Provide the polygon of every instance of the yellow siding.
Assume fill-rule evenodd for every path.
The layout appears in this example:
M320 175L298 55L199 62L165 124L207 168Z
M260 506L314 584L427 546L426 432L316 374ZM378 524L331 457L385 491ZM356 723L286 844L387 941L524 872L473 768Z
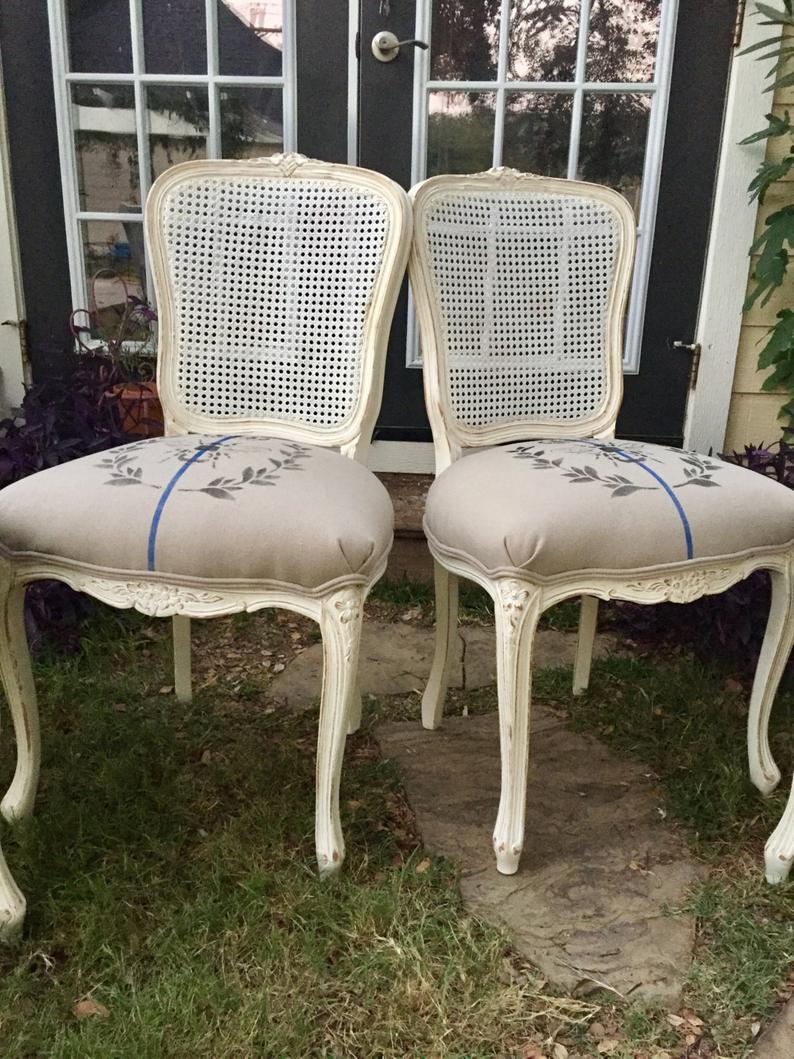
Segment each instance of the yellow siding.
M790 273L783 287L776 291L765 307L755 306L744 315L740 336L724 450L728 452L742 448L746 444L769 443L781 437L781 427L777 415L785 397L780 393L761 393L761 384L767 372L758 372L756 368L758 354L779 309L794 306L794 276ZM785 205L794 204L794 180L788 180L770 189L764 204L758 211L757 233L761 232L766 216ZM781 116L787 108L794 108L794 87L777 91L772 110ZM769 141L767 158L777 160L788 151L790 140L786 137Z

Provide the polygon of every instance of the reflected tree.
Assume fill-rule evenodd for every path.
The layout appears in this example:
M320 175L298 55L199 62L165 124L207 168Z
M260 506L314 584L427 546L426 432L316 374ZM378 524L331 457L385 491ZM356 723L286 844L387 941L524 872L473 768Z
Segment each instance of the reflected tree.
M579 28L579 0L515 0L508 39L508 70L511 78L560 84L560 91L509 93L505 123L505 163L551 176L566 174L571 120L571 92L562 87L574 78ZM650 98L638 92L589 93L585 101L579 158L579 175L619 188L635 199L642 174ZM661 0L593 0L590 13L586 79L593 82L642 83L652 80ZM436 0L433 6L433 43L432 76L439 79L493 80L497 72L500 0ZM461 96L461 101L430 117L428 171L469 171L491 163L487 142L493 126L491 94L471 92Z

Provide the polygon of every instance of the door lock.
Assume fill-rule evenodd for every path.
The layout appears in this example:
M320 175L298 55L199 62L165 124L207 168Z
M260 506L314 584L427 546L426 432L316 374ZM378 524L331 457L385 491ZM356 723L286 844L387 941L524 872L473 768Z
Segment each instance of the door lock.
M390 31L381 31L375 35L372 41L372 52L375 58L384 63L390 62L396 59L402 46L413 46L424 50L428 49L428 44L422 41L414 39L408 40L398 40L395 34Z

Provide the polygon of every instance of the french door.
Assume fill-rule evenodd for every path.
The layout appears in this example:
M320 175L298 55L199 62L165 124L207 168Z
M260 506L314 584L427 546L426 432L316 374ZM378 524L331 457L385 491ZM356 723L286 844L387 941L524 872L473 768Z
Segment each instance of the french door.
M736 12L735 0L479 0L359 0L358 163L389 174L405 185L438 172L472 172L503 164L548 175L577 177L611 185L623 193L633 206L638 224L638 257L626 327L625 398L618 425L619 435L681 444L691 365L690 344L695 330ZM376 437L389 440L427 438L419 355L405 295L392 335L383 408ZM395 60L383 63L373 53L371 42L382 31L429 45L403 44Z

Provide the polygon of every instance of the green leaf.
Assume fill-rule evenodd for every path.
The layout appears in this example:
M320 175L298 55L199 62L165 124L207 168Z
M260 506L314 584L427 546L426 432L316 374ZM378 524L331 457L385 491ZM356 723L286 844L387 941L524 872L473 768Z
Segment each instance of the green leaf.
M753 53L769 46L772 47L780 45L780 36L773 36L764 39L763 41L758 42L743 49L738 54L741 56Z
M772 330L766 344L759 354L758 359L758 370L764 370L776 363L782 358L794 355L794 311L786 309L778 313L778 322Z
M794 25L794 16L789 10L787 5L785 11L781 11L771 7L764 3L758 2L756 6L759 13L771 20L771 24L778 25Z
M791 86L794 82L794 71L781 77L765 88L763 92L773 92L779 88Z
M748 136L738 143L744 145L770 138L779 137L788 134L794 134L794 128L790 123L789 111L786 111L783 119L771 113L765 116L769 124L766 128L759 131Z

